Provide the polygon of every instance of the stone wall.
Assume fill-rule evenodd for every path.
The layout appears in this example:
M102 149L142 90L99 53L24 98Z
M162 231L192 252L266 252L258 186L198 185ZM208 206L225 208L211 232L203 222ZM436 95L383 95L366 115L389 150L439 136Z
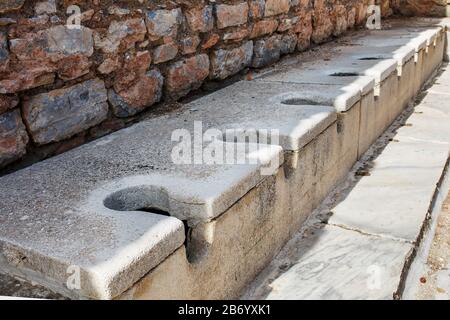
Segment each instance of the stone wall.
M447 14L447 6L448 0L393 0L393 7L397 13L408 16L426 16L445 17Z
M368 0L209 0L133 0L123 1L101 0L1 0L0 7L0 168L17 161L25 156L32 162L59 153L102 135L119 129L136 120L144 110L167 110L173 106L175 101L213 81L221 81L238 74L243 74L250 68L260 68L271 64L286 54L304 50L310 46L340 35L348 29L366 22ZM66 24L76 22L67 10L71 4L81 8L81 28L67 28ZM384 13L390 10L389 0L382 0Z

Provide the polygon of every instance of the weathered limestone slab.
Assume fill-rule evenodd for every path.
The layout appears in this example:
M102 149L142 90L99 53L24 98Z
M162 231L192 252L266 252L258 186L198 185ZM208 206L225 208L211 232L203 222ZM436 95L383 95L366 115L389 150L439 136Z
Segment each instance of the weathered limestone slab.
M430 205L428 219L424 226L422 233L422 241L418 244L415 257L410 266L402 294L402 299L441 299L445 297L449 287L449 283L442 281L448 272L442 269L450 266L449 262L437 256L446 253L443 248L448 240L446 219L445 215L448 214L446 203L450 188L449 161L441 178L437 183L436 192ZM426 277L428 285L424 285L421 281L422 277ZM437 266L439 270L431 270Z
M174 270L181 265L180 269L189 274L190 272L183 262L184 257L183 252L178 251L168 259L153 272L146 277L129 291L123 298L157 298L171 293L170 298L178 298L183 297L182 293L178 293L172 289L167 291L160 289L173 286L173 278L169 279L168 273L164 270ZM380 295L373 294L374 297L390 299L397 290L401 275L405 259L409 258L412 247L410 244L389 239L380 239L382 243L388 243L384 248L387 252L397 245L401 248L397 251L393 249L391 256L385 262L390 265L386 273L393 278L384 279L386 269L384 265L379 269L372 271L372 267L381 267L371 265L363 269L366 272L360 274L365 277L363 283L367 286L371 284L370 272L377 272L381 269L383 279L388 285L382 282L381 287L386 290L378 293ZM306 163L307 170L312 167L310 162L307 157L315 154L312 150L324 150L319 146L324 145L339 145L339 143L329 143L337 136L333 133L339 126L333 124L315 139L308 144L304 146L294 163L298 160L298 163ZM287 175L289 183L286 190L291 193L297 193L305 195L303 203L314 203L315 197L310 194L310 192L319 193L322 182L310 190L301 188L297 189L293 188L294 183L301 185L298 181L303 181L305 185L310 185L313 180L307 180L307 174L299 175L303 171L304 167L295 167L292 162L288 165L292 167L292 171ZM311 101L320 104L325 98L317 93L319 87L312 83L311 87L316 86L316 92L312 91L305 95L305 90L290 98L289 104L299 104L304 103L310 97L317 96ZM358 120L349 120L359 118L359 109L358 104L352 104L345 114L345 119L344 124L358 123ZM323 159L334 159L332 155L336 156L332 147L328 154L319 152L316 162L318 162L317 170L321 172L326 171L324 167L319 166ZM211 294L206 293L194 286L193 296L202 298L207 297L216 297L220 296L215 289ZM299 221L299 216L294 215L288 219L284 215L279 218L277 226L285 225L284 221L290 221L294 223ZM186 289L192 288L192 284L186 285L186 280L191 278L187 276L177 279L176 283L180 283ZM352 233L357 236L349 242L353 244L360 243L359 237L364 236L356 232L348 231L344 232ZM296 202L290 202L289 207L298 208L300 212L304 210L306 211L311 210L304 206L296 206L291 204ZM268 235L261 243L273 243L273 239ZM370 237L370 239L364 238L371 245L377 237ZM373 257L373 251L370 247L365 253ZM371 260L362 254L363 258L363 264ZM202 279L202 276L206 276L204 272L200 275L192 279ZM335 274L337 271L333 270L329 273L333 275L332 279L336 279ZM322 85L323 90L332 88L333 86ZM301 203L297 197L293 197L290 201L298 201L297 204ZM231 215L226 214L218 218L230 218ZM261 79L257 80L263 82L268 78L264 77ZM246 262L242 264L247 265L248 259L243 258ZM304 85L303 90L307 85L299 82L298 84ZM348 260L348 265L355 261L353 261ZM234 274L240 276L240 271ZM233 281L231 275L228 281ZM296 155L292 155L292 158L296 159ZM307 158L300 158L303 154ZM344 139L340 141L353 141ZM343 131L351 132L348 129ZM327 228L334 228L328 225ZM300 288L305 287L300 284ZM285 82L278 81L280 84ZM354 114L358 116L353 118ZM327 182L323 184L328 186ZM338 119L338 123L342 119ZM338 150L342 150L341 146ZM337 248L333 248L334 252ZM361 285L360 281L357 285ZM253 267L253 264L248 265ZM271 83L278 83L276 81ZM328 99L335 100L328 97ZM254 257L261 257L257 255ZM288 282L293 282L294 280Z
M370 31L368 36L360 37L352 41L352 44L356 44L365 46L366 45L373 47L390 47L395 46L399 47L406 46L415 49L416 53L421 50L426 49L427 41L427 36L421 33L421 31L426 31L427 29L418 30L420 29L397 28L399 29L381 30Z
M261 76L262 81L290 82L324 84L332 83L341 85L346 94L339 95L334 104L338 111L344 112L356 102L355 88L361 90L361 130L359 134L359 149L358 156L362 155L381 133L386 129L405 107L432 72L439 64L439 55L443 50L443 40L441 27L431 27L410 29L403 26L391 30L371 31L368 36L352 38L348 40L349 45L336 48L336 53L331 61L310 61L291 66L289 70ZM370 88L373 88L376 99L371 98ZM341 101L348 101L344 105Z
M160 128L152 124L146 124L155 129L149 131L136 128L129 129L64 155L1 178L1 187L10 190L2 199L1 209L3 221L0 231L2 252L1 268L15 274L21 274L69 296L81 296L93 298L112 298L128 288L182 244L184 240L183 224L177 219L134 210L156 207L165 210L164 203L179 203L180 215L184 213L181 209L189 207L191 211L203 211L209 208L205 201L216 198L218 194L234 202L234 197L240 197L262 179L255 176L258 166L193 166L185 166L184 173L191 172L191 178L182 178L183 174L174 175L175 168L168 158L161 158L153 140L149 141L148 137L153 135L163 140L170 139L170 132L164 139L155 131ZM121 176L129 177L112 185L118 188L110 191L122 192L123 198L117 197L114 210L106 208L100 195L116 195L112 192L103 194L105 183ZM67 269L71 264L81 269L81 291L70 292L64 289ZM218 199L218 206L227 206L226 201ZM170 152L170 148L165 144L158 146ZM148 147L143 149L142 141L148 141ZM165 194L164 187L173 189ZM271 155L278 156L277 149ZM159 175L148 171L160 171ZM216 181L223 181L218 187ZM213 210L221 209L212 205ZM125 205L120 208L117 203Z
M415 60L416 64L414 92L417 92L420 88L425 80L429 77L439 62L439 57L442 53L438 47L437 51L433 49L439 38L439 43L441 46L444 39L440 35L442 32L442 27L438 27L430 25L426 27L420 27L408 28L402 27L391 30L372 31L370 36L362 38L351 43L355 44L364 45L373 47L398 46L413 48L415 51Z
M379 47L375 48L369 47L364 47L366 51L377 52L377 56L380 57L379 53L382 52L381 57L388 59L393 59L397 61L397 77L398 82L397 87L392 87L393 78L388 81L379 86L381 92L381 87L391 89L396 97L387 103L394 102L393 104L390 104L389 117L389 124L404 109L411 100L415 94L414 89L416 64L414 59L415 55L415 49L407 46L397 47ZM384 104L384 101L378 101L379 104Z
M297 71L285 75L283 74L271 74L257 79L258 82L275 84L274 83L297 85L298 91L290 92L283 97L287 104L295 105L304 103L308 101L313 104L333 105L338 112L342 112L348 110L361 100L361 88L358 83L360 83L364 86L368 85L369 87L375 83L373 81L364 77L364 80L354 82L358 85L345 86L333 79L325 79L317 83L312 80L311 82L299 80L296 80L294 73L302 73Z
M9 207L3 207L6 222L2 227L0 264L3 272L7 272L38 283L73 298L81 296L99 299L111 298L130 286L151 268L157 266L164 258L183 244L184 238L184 228L182 222L174 218L149 213L137 212L117 213L106 215L84 215L67 210L56 216L50 213L42 214L38 217L24 214L24 210L14 211ZM72 292L66 287L66 283L75 271L80 278L80 288L74 287ZM16 234L12 235L10 229L14 224ZM14 222L11 216L15 214L20 214ZM6 238L6 232L11 234Z
M347 72L343 69L334 66L332 62L325 62L321 61L303 66L291 67L289 71L283 71L271 74L261 76L258 80L274 82L325 85L335 85L340 87L340 94L335 97L334 105L339 112L345 112L360 100L361 95L367 94L374 88L375 82L371 77Z
M373 47L400 46L408 46L414 48L418 52L423 49L426 49L428 37L432 36L428 34L427 29L418 29L398 28L400 29L377 30L369 32L369 36L360 37L352 41L353 44L366 45Z
M359 126L360 110L359 105L353 107L346 118L339 117L334 124L336 117L333 111L333 117L316 124L312 136L318 136L315 140L308 139L312 135L303 133L303 140L291 139L303 131L303 125L298 124L294 131L289 121L285 120L283 125L279 126L281 137L280 143L284 150L293 152L284 155L288 159L286 164L289 201L289 211L285 212L283 220L288 219L292 232L302 223L312 210L346 173L357 159L357 139ZM310 108L319 112L325 108L320 106L334 104L335 99L341 92L341 87L336 85L311 85L257 81L257 82L242 82L200 100L203 105L205 100L214 103L213 112L219 112L225 108L232 109L230 122L232 127L247 127L252 124L263 128L268 127L271 122L283 116L290 118L291 110ZM250 109L250 114L256 112L261 115L264 120L258 119L246 119L246 111L241 110L243 105ZM265 113L266 104L277 105L277 111L269 110ZM249 95L255 101L251 104L246 103ZM282 136L287 136L290 131L290 140L286 141ZM273 97L266 98L266 94L273 94ZM310 119L316 122L319 118L315 117ZM257 109L253 109L252 104L258 105ZM220 119L224 119L227 115L222 114ZM202 118L208 115L197 114ZM196 108L196 113L202 112Z
M405 269L420 239L422 230L428 223L430 214L429 210L438 188L437 184L443 177L450 149L449 114L449 107L445 99L447 88L443 83L450 81L450 77L446 71L429 92L407 121L406 125L400 128L392 141L371 164L367 175L346 191L339 190L333 198L337 205L323 207L321 216L310 222L326 220L324 225L322 221L312 225L303 233L298 233L249 288L243 297L253 299L389 299L400 296ZM437 67L431 62L428 69ZM433 59L432 54L423 58ZM329 211L331 216L325 217Z
M313 229L304 237L296 237L289 242L287 246L277 258L277 263L270 266L270 270L265 271L266 279L270 277L272 281L263 281L257 286L249 289L243 299L318 299L322 300L329 299L349 300L354 299L392 299L399 284L404 262L409 257L413 245L397 241L371 236L362 235L356 232L327 225L322 225Z
M398 60L385 57L380 58L376 56L378 50L374 49L372 55L376 55L374 59L365 57L359 58L355 56L347 57L339 57L336 59L336 63L341 69L345 69L345 73L353 73L359 75L363 75L371 77L375 80L375 96L381 96L380 88L383 82L394 73L397 77ZM403 63L403 57L401 57L402 61ZM357 50L356 53L360 53ZM385 95L389 95L386 92ZM355 50L353 53L355 54Z
M397 61L397 67L398 85L392 84L393 80L382 83L378 82L378 96L383 98L385 96L381 94L381 88L393 91L394 98L387 101L376 101L379 105L378 109L384 109L383 115L389 115L390 122L402 111L414 95L414 89L416 64L414 61L415 49L408 46L395 46L377 47L363 46L355 48L354 46L343 46L338 49L344 55L351 55L356 60L361 60L365 62L369 61L376 63L386 59L392 59ZM388 111L381 106L389 105Z
M330 210L332 214L326 225L320 223L313 225L303 233L296 235L268 267L246 291L243 298L258 299L391 299L401 294L401 283L404 276L404 266L411 257L415 244L428 217L428 211L436 189L436 184L440 179L448 158L449 144L442 141L433 141L422 135L423 141L418 136L412 141L405 140L407 135L402 135L402 131L421 126L423 131L432 130L428 120L427 125L418 123L417 118L421 115L428 115L420 105L416 110L425 113L415 113L408 121L414 126L402 128L395 138L400 142L392 141L376 160L369 176L363 177L349 193L342 196L342 202ZM435 124L445 131L445 122ZM444 108L442 103L437 109Z
M280 146L286 151L298 151L328 127L335 122L337 117L334 108L323 105L309 105L308 103L297 105L282 104L288 99L292 99L300 88L296 85L276 84L249 82L243 81L190 103L186 112L178 114L172 125L178 124L182 128L192 131L195 121L202 121L205 130L209 129L218 130L217 135L213 130L212 135L229 143L234 143L237 135L241 134L247 135L254 131L258 134L265 130L278 130ZM199 184L198 188L188 188L196 183L191 180L181 181L155 177L155 184L174 193L170 198L179 198L188 197L179 204L174 204L164 209L181 219L188 219L193 225L197 222L214 218L223 212L235 201L248 191L252 186L247 186L239 192L238 181L242 181L241 173L231 179L220 178L224 181L220 186L216 186L212 189L205 186L214 181L204 178L206 185ZM92 199L103 198L116 191L135 184L130 181L126 180L118 185L114 184L101 191L102 197L96 194ZM234 130L231 137L227 136L223 137L228 129ZM191 208L181 205L185 203L193 203L197 204ZM190 189L185 195L176 189L184 190ZM190 172L191 168L187 165L182 168ZM170 133L168 126L167 137L162 141L169 139ZM249 184L256 184L259 178L255 180ZM167 146L169 150L163 152L168 154L171 148ZM181 170L175 166L175 172ZM354 123L357 128L357 120Z
M427 90L425 95L419 105L415 109L415 113L411 116L407 126L403 127L398 133L398 137L410 141L421 141L446 145L450 145L450 126L447 125L450 120L450 106L447 99L450 93L450 71L447 65L433 83L432 87Z
M433 29L425 31L423 33L427 39L427 43L426 52L427 57L424 64L422 78L423 82L427 81L433 73L436 68L436 65L440 65L443 60L443 54L445 50L445 42L444 31L442 27L438 27Z
M8 70L9 62L9 52L7 38L6 33L2 32L0 32L0 71L3 72L7 70Z
M379 62L380 60L389 59L393 59L397 61L399 69L398 70L399 75L401 75L401 67L412 58L414 57L415 50L413 48L405 46L385 46L381 47L361 46L356 47L352 45L348 46L341 46L337 48L341 54L346 55L350 55L356 60Z
M370 146L377 138L380 134L380 128L384 125L380 124L380 118L382 118L382 108L379 107L380 103L380 99L377 100L375 96L375 91L373 91L368 94L362 97L361 103L360 122L360 128L358 136L358 158L360 158L367 150ZM384 82L381 87L381 88L385 87Z
M348 155L354 155L357 159L359 152L358 150L372 141L366 142L366 136L377 136L375 132L373 117L367 114L373 113L374 93L375 80L370 76L362 76L352 71L347 71L345 67L339 68L332 68L332 62L324 61L316 62L288 68L289 70L263 76L256 81L265 81L275 83L298 83L304 86L302 91L298 93L299 98L308 99L318 102L325 101L333 105L340 114L339 116L340 122L339 126L342 130L342 134L339 134L340 156L343 160L348 157L349 163L342 163L343 167L348 168L357 160ZM364 119L365 127L360 127L360 119ZM319 64L323 64L322 69Z
M43 274L48 279L42 283L70 296L82 296L96 298L112 298L124 291L179 247L184 239L182 224L178 219L156 216L140 209L156 209L166 211L194 227L193 246L208 233L202 226L225 212L237 201L268 178L262 174L263 167L272 162L276 163L275 172L283 160L280 146L263 146L257 151L246 151L246 159L252 158L258 161L254 164L209 164L201 162L192 164L173 163L172 150L175 145L171 135L178 129L186 129L190 135L195 121L202 121L203 129L280 130L280 144L288 150L299 150L336 121L336 113L331 106L306 105L296 106L282 104L280 93L297 92L296 85L277 85L252 82L242 82L189 104L184 112L149 120L18 172L1 178L0 188L5 188L1 202L5 220L0 230L3 248L2 268L12 273L23 271L27 277L39 282ZM62 289L69 263L81 267L84 281L80 292L67 292ZM285 240L289 233L282 233L282 237L271 245L274 249L265 253L267 260ZM215 144L222 148L236 145L234 141L226 142L213 131L212 136L216 138ZM26 257L26 264L17 263L16 256ZM257 232L257 223L246 226L252 232ZM85 230L101 229L98 234L85 234ZM244 205L236 215L242 216L246 210ZM220 244L215 255L223 255ZM261 191L263 199L267 191L264 187ZM202 248L188 252L202 253ZM148 237L157 238L153 241L144 241ZM43 221L53 221L43 227ZM131 251L124 248L136 248Z
M286 181L288 185L290 194L289 199L290 206L293 210L290 218L291 232L295 232L302 224L312 211L322 202L325 197L346 175L348 171L357 159L357 144L354 138L358 136L358 129L359 107L353 107L347 118L339 116L338 121L321 134L313 141L298 152L286 155Z
M444 100L444 96L450 95L450 72L445 72L440 74L438 79L434 82L432 87L427 90L428 95L424 98L427 100L435 99L439 97ZM444 101L440 101L442 102L435 104L429 106L440 109L445 112L446 110ZM443 66L443 70L449 71L449 66Z

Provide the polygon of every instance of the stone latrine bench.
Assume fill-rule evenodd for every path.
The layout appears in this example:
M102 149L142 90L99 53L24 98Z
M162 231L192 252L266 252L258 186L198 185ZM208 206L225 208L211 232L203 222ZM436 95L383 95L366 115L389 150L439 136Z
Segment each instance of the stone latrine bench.
M360 111L352 111L360 113L362 125L360 131L358 155L362 155L374 141L392 122L417 93L422 85L430 76L443 59L445 40L444 29L440 27L424 29L398 28L394 30L376 31L366 36L350 40L347 46L340 46L335 49L332 61L320 61L291 68L285 72L278 72L274 75L263 76L260 80L264 81L301 83L310 86L301 93L306 98L316 95L316 99L323 101L324 97L311 92L311 85L316 85L318 92L326 92L320 89L322 85L339 84L349 91L349 87L359 86L361 99L357 100L343 100L344 95L339 95L336 100L326 101L336 106L338 112L349 113L355 105Z
M56 157L0 178L1 223L0 228L0 270L36 282L72 298L117 299L234 298L257 275L366 150L413 98L423 83L439 65L443 56L445 39L442 28L430 27L418 28L396 27L379 35L374 31L363 37L351 37L349 45L337 47L342 51L329 61L309 61L288 66L288 70L260 75L253 81L242 81L188 104L180 112L147 120ZM246 131L258 130L258 149L245 148L246 159L259 160L248 164L173 164L172 151L176 144L170 138L176 129L187 129L192 135L195 121L201 121L204 130L212 129L215 147L235 149L246 145L232 136L219 135L227 129ZM76 270L80 271L80 286L72 290L67 288L67 281ZM279 130L279 141L261 139L262 130Z
M436 240L435 232L442 205L448 195L449 185L449 174L450 130L449 124L450 106L445 97L449 91L450 81L448 64L444 64L438 74L414 102L392 124L353 168L347 177L327 198L264 271L245 290L242 299L417 299L423 289L423 278L429 283L431 278L427 271L431 244ZM447 298L445 290L439 298ZM446 288L444 283L438 287ZM355 51L352 47L347 52Z

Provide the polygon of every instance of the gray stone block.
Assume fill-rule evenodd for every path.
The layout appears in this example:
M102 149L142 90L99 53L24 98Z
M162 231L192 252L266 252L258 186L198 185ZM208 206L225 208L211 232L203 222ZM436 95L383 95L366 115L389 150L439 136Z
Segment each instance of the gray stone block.
M40 94L33 97L24 103L23 110L24 118L30 130L33 140L39 144L45 144L62 140L68 138L93 126L105 120L107 115L108 109L106 89L103 82L98 79L93 79L68 88L55 90L48 93Z

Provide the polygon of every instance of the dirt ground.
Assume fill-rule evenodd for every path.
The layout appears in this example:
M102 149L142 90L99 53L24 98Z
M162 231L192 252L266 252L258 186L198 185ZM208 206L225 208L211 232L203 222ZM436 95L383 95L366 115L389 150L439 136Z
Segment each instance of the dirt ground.
M437 227L433 242L427 262L428 272L420 278L420 287L417 299L429 299L450 300L450 192L443 206L442 211L439 218Z

